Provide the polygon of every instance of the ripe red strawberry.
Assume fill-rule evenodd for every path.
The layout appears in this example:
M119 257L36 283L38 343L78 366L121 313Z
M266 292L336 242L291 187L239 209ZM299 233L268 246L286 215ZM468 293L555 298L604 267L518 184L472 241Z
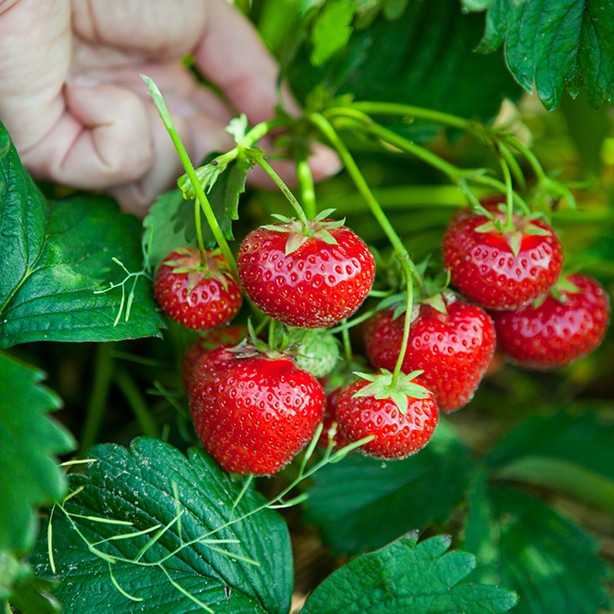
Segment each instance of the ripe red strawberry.
M219 348L202 357L196 365L192 381L192 393L190 407L196 431L205 448L225 470L243 474L270 475L280 470L310 441L323 417L326 394L315 377L297 368L293 361L285 357L269 357L256 351L234 352L224 348Z
M181 375L185 390L190 394L192 374L198 361L203 355L212 351L222 346L227 347L236 346L248 336L248 330L246 326L238 324L232 324L227 326L209 331L203 336L198 338L192 342L182 357L181 366Z
M583 274L574 274L564 278L556 287L555 291L536 304L517 311L493 313L499 348L510 360L520 366L533 370L546 370L562 367L591 352L599 346L605 335L608 325L610 313L609 298L603 287L595 280Z
M419 377L433 393L440 411L454 411L465 405L471 400L492 359L495 349L495 331L491 318L483 309L464 300L444 299L445 313L426 303L421 304L411 324L408 346L401 370L407 374L418 369L425 372ZM375 368L394 369L401 349L404 323L404 314L394 319L394 310L389 309L376 313L367 331L365 341L367 355Z
M367 379L361 379L343 388L337 398L336 410L337 420L342 434L352 443L367 437L374 437L358 449L366 455L384 459L400 459L415 453L425 446L431 438L438 421L438 409L433 396L422 384L421 380L413 374L401 376L396 384L392 384L392 373L382 372Z
M216 252L207 252L203 258L199 250L185 247L175 250L166 257L156 271L153 284L154 295L159 305L169 317L186 327L195 330L207 330L216 328L229 322L240 310L242 303L242 295L240 287L223 256Z
M513 215L513 228L506 229L506 214L493 208L490 212L494 218L492 224L486 216L479 215L467 209L459 211L453 218L444 236L442 245L444 266L450 271L452 284L469 297L490 310L511 310L525 306L551 289L559 277L563 262L563 251L558 238L552 228L542 221Z
M248 234L241 244L238 254L238 272L244 291L257 306L268 316L292 326L311 328L328 327L351 315L361 304L370 290L374 279L375 267L374 259L363 241L353 232L339 222L317 219L308 223L306 230L299 221L290 220L284 223L261 227Z

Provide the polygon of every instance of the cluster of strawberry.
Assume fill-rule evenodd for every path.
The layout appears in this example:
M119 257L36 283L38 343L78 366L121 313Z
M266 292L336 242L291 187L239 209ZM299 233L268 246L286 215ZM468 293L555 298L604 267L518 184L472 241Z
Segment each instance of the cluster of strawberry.
M602 342L609 320L609 300L602 286L585 274L562 275L563 251L555 232L544 222L529 216L511 215L493 207L479 213L463 209L453 219L443 240L443 259L453 288L419 298L410 315L394 304L375 311L362 328L365 354L374 372L350 374L340 381L333 372L340 361L337 341L329 329L355 313L370 293L375 277L375 260L362 240L340 222L317 219L308 223L292 220L254 229L243 241L237 255L237 279L222 255L185 248L172 253L158 268L153 289L160 306L173 319L192 329L210 331L191 346L183 358L182 371L196 431L205 448L227 471L268 476L280 470L312 439L320 423L324 425L320 441L325 446L341 446L360 441L363 453L382 459L403 458L420 450L433 435L440 411L453 412L471 401L496 352L524 368L547 369L563 366L595 349ZM285 331L289 341L274 350L249 337L245 326L228 324L241 309L243 296Z

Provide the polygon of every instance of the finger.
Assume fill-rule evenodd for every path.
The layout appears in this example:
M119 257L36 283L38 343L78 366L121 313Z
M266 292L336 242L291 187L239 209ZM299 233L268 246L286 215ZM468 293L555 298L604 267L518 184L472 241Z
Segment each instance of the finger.
M29 148L47 133L58 120L64 111L62 88L68 69L70 58L70 8L67 0L49 0L42 3L37 0L12 0L0 3L0 117L19 151Z
M103 189L115 184L134 180L148 171L153 161L153 149L149 134L149 121L144 102L135 93L112 84L96 84L75 80L65 88L66 111L43 139L22 154L25 163L31 168L34 175L51 179L59 183L85 189Z
M223 93L239 112L244 112L253 124L273 118L278 101L277 80L279 68L275 60L265 47L252 24L236 9L223 0L208 0L206 20L201 42L194 51L196 66L210 81L220 87ZM295 103L286 100L286 104L296 107Z
M177 178L184 173L184 168L169 136L161 122L156 109L153 103L148 105L148 110L154 155L153 163L149 171L138 181L114 188L109 191L120 203L123 209L140 217L144 216L149 208L160 194L176 186ZM177 133L187 151L193 165L198 166L207 153L214 151L224 152L232 147L232 139L225 129L226 122L221 123L215 118L199 112L193 107L187 107L184 100L175 106L172 95L166 101Z

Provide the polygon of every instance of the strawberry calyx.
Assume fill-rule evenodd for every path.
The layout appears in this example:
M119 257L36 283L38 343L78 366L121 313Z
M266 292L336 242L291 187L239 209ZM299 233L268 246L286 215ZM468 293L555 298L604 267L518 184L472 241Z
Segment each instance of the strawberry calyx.
M187 275L187 288L189 295L199 283L204 279L218 280L225 290L228 290L228 276L232 277L231 269L219 250L207 250L203 253L195 248L185 247L181 247L174 250L175 257L164 261L164 264L172 268L173 273Z
M529 215L524 215L516 214L510 219L504 218L500 215L489 216L488 221L474 228L474 232L479 233L493 233L503 236L515 257L519 254L523 239L527 236L548 236L551 232L533 223L544 217L542 213L534 213Z
M396 405L402 414L406 416L410 403L410 399L425 399L432 395L428 389L414 380L424 372L423 370L415 370L408 374L399 373L396 377L393 373L386 369L382 369L377 373L373 374L357 372L354 374L370 383L357 391L354 395L356 397L367 397L371 396L378 400L391 399Z
M280 214L271 214L280 224L263 225L266 230L288 234L285 251L286 255L293 253L297 250L309 239L313 238L324 241L326 244L336 245L337 241L329 231L342 227L345 223L345 219L339 220L332 220L327 218L333 213L334 209L327 209L322 211L312 220L302 220L294 218L289 218Z

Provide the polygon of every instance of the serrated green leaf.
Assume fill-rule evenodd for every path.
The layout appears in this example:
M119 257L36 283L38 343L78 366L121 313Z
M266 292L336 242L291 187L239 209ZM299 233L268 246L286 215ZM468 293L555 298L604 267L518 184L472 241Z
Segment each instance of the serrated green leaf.
M196 236L194 220L194 208L193 201L187 201L182 197L181 190L175 189L159 195L156 201L150 208L147 215L142 222L145 232L143 236L143 244L148 251L150 268L155 271L164 258L176 248L193 244Z
M141 269L143 257L139 245L140 230L138 220L132 216L121 214L116 203L109 198L80 195L48 203L23 167L14 147L9 146L0 158L0 250L3 274L0 279L0 348L6 348L16 344L43 340L66 341L105 341L158 335L163 323L156 310L149 282L135 278L127 285L123 303L120 289L102 294L94 293L113 282L119 284L126 276L125 271L114 263L113 257L134 273ZM121 306L125 304L135 282L132 318L122 318L115 324ZM0 124L0 134L6 133Z
M563 410L551 416L536 416L522 423L495 446L487 460L490 468L498 478L514 480L555 489L580 498L609 512L614 512L614 467L612 463L612 451L614 447L614 426L598 420L594 412L589 409L577 415Z
M150 282L143 277L127 281L123 301L120 287L102 293L112 284L119 284L126 279L126 269L135 274L142 268L142 256L139 246L139 223L136 218L121 214L116 204L107 198L76 196L49 204L46 232L37 261L28 264L21 278L7 293L9 297L0 310L0 348L33 341L111 341L159 335L163 323L153 299ZM135 292L130 316L126 322L124 308L131 292Z
M328 0L315 20L312 30L311 37L312 44L311 61L314 66L320 66L346 45L353 31L351 25L356 9L356 4L351 0Z
M565 87L574 98L582 90L586 91L589 104L597 108L606 100L610 102L614 99L614 5L608 0L543 0L519 2L515 0L495 0L487 15L485 34L478 48L482 52L492 52L505 41L505 56L509 69L520 84L529 92L535 91L546 108L552 109L559 105Z
M517 602L517 596L510 591L493 586L470 584L459 584L475 566L475 559L472 554L461 551L448 551L452 540L449 536L439 535L418 543L417 534L411 534L397 540L382 550L364 555L352 561L329 576L309 597L300 614L354 613L387 614L403 612L438 614L461 612L465 614L487 614L509 611Z
M0 500L4 509L0 518L0 552L23 554L33 546L37 529L36 508L63 498L66 490L66 481L54 457L73 450L76 444L69 432L48 417L48 412L59 409L61 400L51 391L42 386L43 373L17 362L4 354L0 354L0 451Z
M444 422L440 421L428 446L415 455L403 460L382 462L357 454L348 455L341 463L324 467L314 475L307 503L306 520L319 528L325 543L335 551L353 554L379 548L411 530L425 528L433 524L443 524L462 499L474 467L469 452L456 438Z
M95 447L89 454L96 461L88 468L88 475L71 477L71 487L83 489L64 504L64 508L71 516L71 523L62 509L56 508L52 517L53 557L57 578L63 582L56 593L68 612L94 614L112 609L117 614L134 612L137 607L149 613L188 612L204 611L200 604L218 613L254 612L287 614L292 594L293 566L287 525L278 514L270 510L255 511L264 503L251 484L244 490L242 480L226 473L200 448L190 450L187 457L175 448L156 439L138 438L129 449L109 444ZM32 561L40 574L51 575L46 541L41 539ZM129 522L130 526L113 524L109 521ZM89 549L85 539L97 549L98 553ZM99 517L102 521L94 522L86 517Z
M478 559L478 566L469 579L479 582L488 582L494 579L518 593L520 600L515 612L519 614L544 614L552 612L559 614L590 614L610 608L611 600L605 584L610 575L607 565L597 555L598 545L580 528L557 513L545 503L516 489L493 487L475 491L471 499L464 544L465 549L486 555Z

